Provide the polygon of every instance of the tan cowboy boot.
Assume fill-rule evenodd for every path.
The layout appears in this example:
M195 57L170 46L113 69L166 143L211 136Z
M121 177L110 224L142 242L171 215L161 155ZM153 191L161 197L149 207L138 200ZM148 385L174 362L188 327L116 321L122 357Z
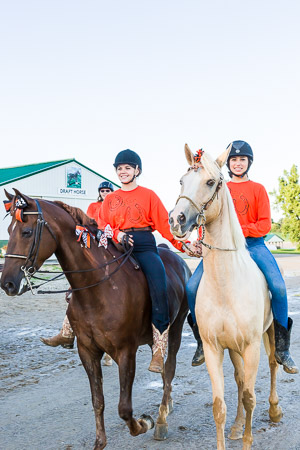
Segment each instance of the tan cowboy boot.
M168 344L168 337L170 325L168 327L162 334L158 331L154 325L152 324L153 335L152 358L151 362L149 366L148 370L157 373L162 373L164 369L164 358Z
M44 344L49 346L56 347L60 345L65 348L72 349L74 345L74 342L75 336L67 316L65 316L62 327L61 331L55 336L51 338L45 338L41 337L40 339Z

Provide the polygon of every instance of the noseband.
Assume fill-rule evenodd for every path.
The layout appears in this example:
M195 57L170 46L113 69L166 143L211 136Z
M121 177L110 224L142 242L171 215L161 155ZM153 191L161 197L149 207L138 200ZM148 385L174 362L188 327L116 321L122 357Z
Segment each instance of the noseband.
M37 207L37 211L29 211L27 212L23 210L22 215L37 215L37 225L35 229L34 238L28 254L27 256L23 255L11 254L6 253L4 258L16 258L25 259L24 265L21 266L21 269L24 273L27 282L32 292L32 286L30 282L30 279L34 274L37 270L35 266L37 259L42 236L43 230L45 226L48 230L55 241L58 242L51 228L44 218L43 213L38 200L34 199Z
M216 188L211 198L199 208L197 204L189 197L184 195L180 195L176 202L176 206L180 199L187 199L191 204L198 212L196 219L196 227L197 229L201 228L201 239L199 239L199 242L206 247L210 249L216 249L224 251L236 251L236 248L232 249L228 248L221 248L213 246L204 242L205 232L205 227L206 219L204 211L209 207L217 196L220 189L223 183L224 178L222 174L221 174Z

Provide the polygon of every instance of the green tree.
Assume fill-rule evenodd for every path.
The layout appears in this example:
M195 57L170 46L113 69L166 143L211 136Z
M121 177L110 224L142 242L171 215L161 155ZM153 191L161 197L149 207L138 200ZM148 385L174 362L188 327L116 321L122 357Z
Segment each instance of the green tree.
M279 234L277 233L282 234L282 221L283 221L281 217L278 222L274 222L272 219L271 232L272 233L277 234Z
M290 171L285 170L283 176L279 176L279 188L278 193L274 190L272 194L275 198L275 202L281 209L283 213L283 217L281 231L288 236L291 241L297 244L297 248L300 249L300 191L299 176L297 166L293 165Z

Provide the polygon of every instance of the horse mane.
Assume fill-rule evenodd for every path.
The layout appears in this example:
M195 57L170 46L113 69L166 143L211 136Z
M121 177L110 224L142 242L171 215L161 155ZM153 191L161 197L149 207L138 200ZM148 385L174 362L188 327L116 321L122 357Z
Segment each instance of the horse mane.
M61 201L54 201L53 203L55 204L67 212L73 219L75 223L89 228L92 230L94 230L98 228L97 222L93 219L88 216L79 208L68 205Z
M226 203L228 208L229 220L231 229L230 231L232 235L235 245L238 250L242 250L246 248L245 245L245 239L235 210L233 201L228 188L226 184L224 184L224 193L225 197L224 200ZM213 158L207 153L203 153L201 160L204 170L213 178L217 180L222 174L221 170L219 166Z

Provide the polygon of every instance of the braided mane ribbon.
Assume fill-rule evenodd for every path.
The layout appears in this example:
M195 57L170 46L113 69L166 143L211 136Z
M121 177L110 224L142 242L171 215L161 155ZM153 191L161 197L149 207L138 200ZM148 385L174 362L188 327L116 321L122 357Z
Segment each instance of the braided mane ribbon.
M98 247L101 246L102 246L106 249L107 249L108 243L108 238L112 238L113 236L113 231L110 225L111 224L107 224L104 229L99 240L99 244Z
M90 248L90 240L91 236L94 240L95 238L95 237L87 228L80 225L76 225L76 229L75 230L76 236L78 236L77 242L80 242L81 238L85 246L85 248Z

